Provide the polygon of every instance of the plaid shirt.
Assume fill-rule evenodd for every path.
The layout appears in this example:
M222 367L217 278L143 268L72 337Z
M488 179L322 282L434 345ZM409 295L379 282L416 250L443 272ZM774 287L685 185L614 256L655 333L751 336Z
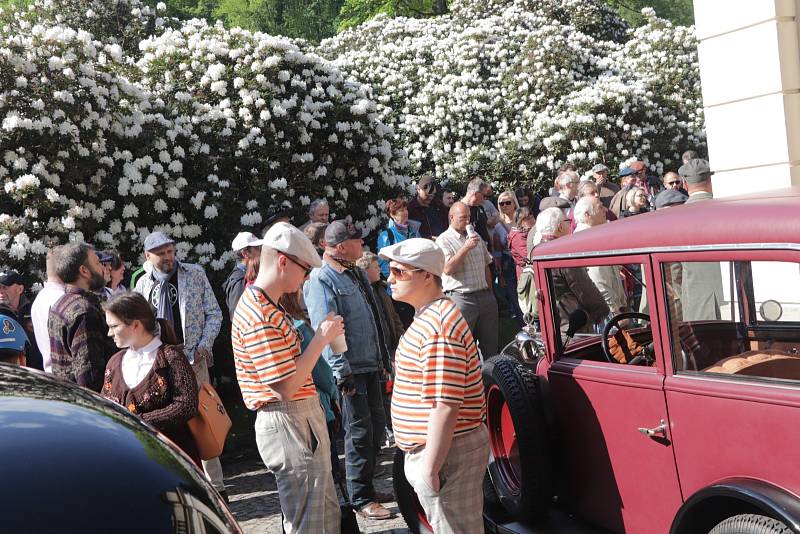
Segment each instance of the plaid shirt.
M493 259L482 240L478 245L467 254L458 269L449 275L442 274L443 291L454 291L460 293L469 293L489 288L486 278L486 267ZM462 235L451 227L436 239L436 244L444 251L446 260L449 261L461 248L467 240L466 235Z
M51 308L48 323L52 374L99 392L103 384L104 373L107 361L118 350L108 335L108 330L98 297L94 293L71 286L67 286L66 292Z

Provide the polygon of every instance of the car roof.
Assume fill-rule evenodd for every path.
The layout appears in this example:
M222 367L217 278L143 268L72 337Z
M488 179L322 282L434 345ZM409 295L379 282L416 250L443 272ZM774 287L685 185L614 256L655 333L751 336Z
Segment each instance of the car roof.
M716 245L771 244L795 245L800 243L800 185L786 188L704 201L672 207L606 224L536 246L532 259L536 261L568 257L607 255L626 253L646 253L669 249L693 247L702 248Z

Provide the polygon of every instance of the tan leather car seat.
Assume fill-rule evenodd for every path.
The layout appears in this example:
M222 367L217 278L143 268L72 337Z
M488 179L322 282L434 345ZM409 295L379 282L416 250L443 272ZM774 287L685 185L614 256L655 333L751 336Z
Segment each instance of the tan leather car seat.
M792 380L800 380L800 356L789 354L776 350L764 350L760 351L749 351L721 360L712 366L703 369L704 372L773 378Z

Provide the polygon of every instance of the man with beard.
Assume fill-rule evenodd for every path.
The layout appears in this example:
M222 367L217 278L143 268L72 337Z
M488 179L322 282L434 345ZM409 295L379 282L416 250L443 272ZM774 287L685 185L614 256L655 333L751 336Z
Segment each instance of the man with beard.
M54 250L52 259L55 273L66 285L65 293L51 308L48 323L48 332L50 339L51 370L55 375L96 391L101 391L106 362L118 350L108 335L108 330L96 291L106 286L101 263L93 248L83 243L70 243Z
M145 238L144 246L146 263L142 266L145 272L137 281L134 290L144 296L156 310L156 318L169 320L174 327L178 342L183 344L185 354L196 376L198 385L211 382L209 368L213 366L213 345L222 324L222 312L204 270L198 265L177 261L175 242L163 232L153 232ZM201 461L207 478L227 501L221 465L218 458Z

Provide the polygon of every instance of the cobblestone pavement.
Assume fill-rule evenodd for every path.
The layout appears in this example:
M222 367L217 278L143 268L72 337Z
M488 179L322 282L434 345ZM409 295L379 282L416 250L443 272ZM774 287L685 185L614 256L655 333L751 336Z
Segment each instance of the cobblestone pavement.
M222 460L225 474L225 482L230 501L230 509L246 534L264 533L281 534L281 517L278 496L274 476L267 471L255 450L251 449L237 456L224 456ZM391 520L374 521L358 517L360 528L363 533L397 534L411 534L401 516L396 503L384 504L397 516ZM391 478L393 449L385 448L381 452L375 483L377 491L392 492L392 482Z

